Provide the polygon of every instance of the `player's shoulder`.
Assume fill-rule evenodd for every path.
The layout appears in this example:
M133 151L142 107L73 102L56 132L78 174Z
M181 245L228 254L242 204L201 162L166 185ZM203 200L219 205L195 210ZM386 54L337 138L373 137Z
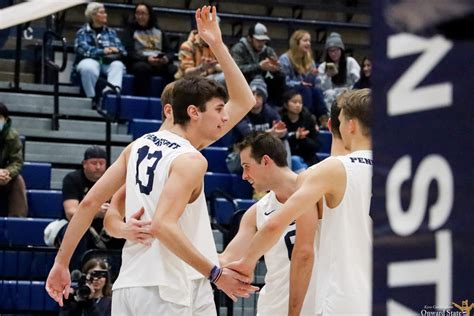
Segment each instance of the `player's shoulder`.
M183 153L174 159L172 164L173 168L181 168L190 172L194 170L204 172L207 170L208 163L204 156L200 152L197 151L193 152L189 152Z

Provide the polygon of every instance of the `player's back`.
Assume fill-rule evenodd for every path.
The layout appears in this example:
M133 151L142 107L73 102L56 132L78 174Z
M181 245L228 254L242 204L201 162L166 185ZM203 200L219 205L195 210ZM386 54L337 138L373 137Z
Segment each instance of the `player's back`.
M152 220L159 200L169 175L170 169L175 158L187 153L199 153L186 139L167 131L160 131L145 135L136 141L132 147L127 167L126 190L126 219L142 207L145 209L141 220ZM160 295L170 301L181 304L190 299L182 294L190 285L189 281L204 277L176 256L157 240L155 239L150 247L139 243L127 240L122 251L122 265L119 276L114 285L114 289L127 287L146 286L160 286ZM203 190L194 202L187 205L185 210L179 220L180 225L187 237L200 252L214 262L218 262L216 249L208 217L207 207Z
M330 159L338 159L344 166L346 174L346 185L344 195L340 203L334 208L329 208L323 198L323 215L320 240L320 253L317 272L317 297L316 301L318 313L330 315L335 314L369 314L371 309L371 262L372 240L372 222L369 215L371 195L372 163L372 151L355 151L347 156L341 156Z

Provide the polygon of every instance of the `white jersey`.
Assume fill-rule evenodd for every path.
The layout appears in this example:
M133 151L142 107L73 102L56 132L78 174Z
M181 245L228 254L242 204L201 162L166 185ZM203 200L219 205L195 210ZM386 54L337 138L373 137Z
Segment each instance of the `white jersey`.
M371 306L372 280L371 276L372 256L372 221L369 215L371 198L372 164L372 150L354 152L346 156L333 157L329 159L337 159L342 162L346 173L346 187L342 200L337 207L330 209L323 198L323 216L321 228L319 263L317 273L317 286L316 301L318 314L327 315L371 315Z
M175 158L186 153L199 153L187 140L168 131L161 131L147 134L138 139L132 147L127 169L126 188L126 220L143 206L145 211L142 220L152 220L159 199L169 175L170 166ZM113 289L133 287L159 286L160 296L165 300L174 303L189 306L191 301L191 281L204 277L165 247L159 240L155 239L150 246L127 240L122 250L122 266L118 277L114 284ZM180 226L187 237L198 250L213 263L218 264L217 253L209 220L207 207L203 190L193 203L187 205L179 221Z
M295 240L296 230L295 222L292 222L286 229L276 244L268 251L264 255L265 263L267 270L265 278L265 285L260 292L257 304L257 314L260 316L276 316L288 314L290 271L290 259ZM268 219L280 209L282 205L277 199L274 192L270 191L260 200L256 203L256 220L257 230L261 228ZM315 239L315 258L313 268L313 276L311 279L303 306L301 311L301 315L315 315L315 297L316 285L315 281L316 277L315 273L315 269L317 262L317 252L319 237L319 229L317 229L317 235Z

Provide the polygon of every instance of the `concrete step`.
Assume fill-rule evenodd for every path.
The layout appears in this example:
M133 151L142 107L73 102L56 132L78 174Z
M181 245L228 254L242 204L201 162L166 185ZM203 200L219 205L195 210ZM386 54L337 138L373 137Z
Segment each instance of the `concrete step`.
M100 134L97 136L103 137L106 131L106 122L89 121L79 120L59 119L59 132L78 132L92 134ZM23 130L39 131L51 131L52 118L41 118L17 116L11 116L12 122L12 126L24 135ZM128 126L125 124L111 123L112 134L118 134L127 136Z
M26 83L20 82L20 88L23 90L41 92L49 92L53 93L54 91L54 86L49 84ZM77 86L73 86L59 85L59 93L75 94L79 95L80 93L80 88ZM8 82L0 82L0 88L10 88L12 83Z
M56 143L29 141L27 139L25 147L25 160L28 161L44 162L70 164L81 164L85 150L92 145L76 144ZM115 161L125 147L126 146L113 146L111 151L112 157L111 161Z
M17 131L22 135L28 137L37 137L53 139L70 140L76 140L95 141L99 143L105 142L105 133L94 133L71 131L60 131L29 129L21 129ZM130 143L133 140L131 135L117 134L112 134L110 139L114 142L120 142L126 144Z
M0 81L14 81L14 73L9 71L0 71ZM30 73L26 73L22 72L21 74L20 72L20 80L21 82L32 83L34 82L34 74Z
M7 104L10 109L18 105L22 105L23 106L28 105L43 106L48 108L53 106L53 96L41 95L18 93L2 93L0 97L3 103ZM91 101L89 98L71 97L59 97L60 110L69 109L91 109Z

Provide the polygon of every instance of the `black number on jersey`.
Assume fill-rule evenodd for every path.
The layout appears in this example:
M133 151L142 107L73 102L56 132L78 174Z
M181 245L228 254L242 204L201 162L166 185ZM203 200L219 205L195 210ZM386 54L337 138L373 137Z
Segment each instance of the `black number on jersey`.
M294 238L296 234L296 230L291 230L286 234L284 238L285 242L288 252L288 257L291 262L292 253L294 246L295 238Z
M154 171L158 163L162 156L162 151L156 151L152 153L149 153L149 146L143 146L137 151L138 155L137 163L136 168L136 182L138 185L141 193L149 195L153 188L154 176ZM139 171L140 171L139 165L144 161L148 166L146 170L146 175L140 175ZM141 179L145 180L146 185L144 185ZM153 164L151 162L154 160Z

